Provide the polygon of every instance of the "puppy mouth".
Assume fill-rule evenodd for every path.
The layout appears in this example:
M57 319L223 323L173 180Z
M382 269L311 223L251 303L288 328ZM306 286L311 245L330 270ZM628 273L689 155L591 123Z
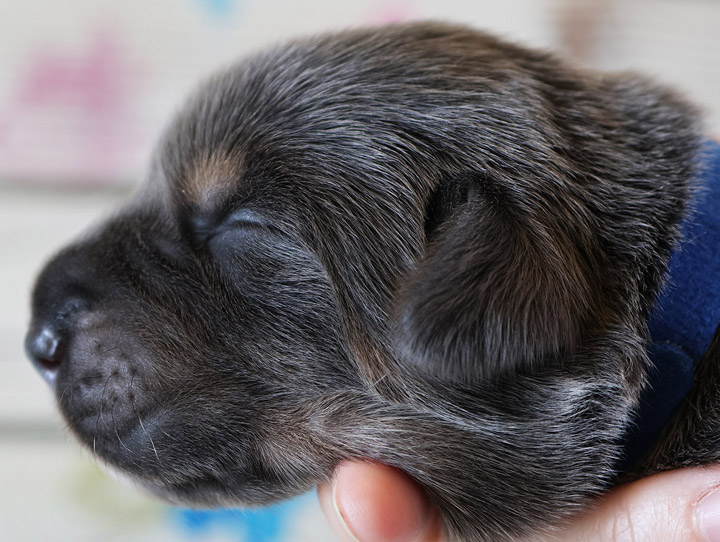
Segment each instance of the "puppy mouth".
M209 430L208 410L216 408L195 395L191 401L177 385L181 377L177 371L173 374L156 365L161 362L135 337L115 321L105 318L87 317L81 325L75 327L72 337L63 347L63 360L56 366L38 369L52 373L47 379L54 389L58 405L69 429L113 477L173 504L209 506L241 505L248 502L242 495L234 496L234 487L244 486L245 478L253 476L242 464L243 451L238 445L233 459L217 462L213 458L226 444Z
M138 431L145 432L160 408L162 393L157 383L161 382L154 373L149 353L119 322L100 314L87 312L65 320L58 318L32 326L26 341L26 348L38 371L54 391L58 405L71 431L95 453L124 469L127 465L129 457L138 455L134 444L142 440L133 435Z

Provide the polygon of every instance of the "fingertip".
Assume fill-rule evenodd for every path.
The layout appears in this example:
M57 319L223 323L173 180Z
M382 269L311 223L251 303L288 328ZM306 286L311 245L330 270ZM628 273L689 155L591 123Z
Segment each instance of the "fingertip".
M344 463L338 466L332 484L319 487L319 496L322 507L331 524L343 541L354 542L439 542L439 523L438 518L425 494L410 477L397 469L376 463L356 461Z
M668 471L615 488L599 501L595 510L581 516L569 524L552 540L580 542L602 540L618 540L627 533L631 534L634 540L661 540L669 542L720 542L720 538L712 538L720 535L720 513L715 512L720 506L720 494L715 498L714 490L720 486L720 466L681 469Z
M695 505L694 514L695 526L697 531L701 537L710 542L720 542L720 489L716 486L709 491L699 499Z

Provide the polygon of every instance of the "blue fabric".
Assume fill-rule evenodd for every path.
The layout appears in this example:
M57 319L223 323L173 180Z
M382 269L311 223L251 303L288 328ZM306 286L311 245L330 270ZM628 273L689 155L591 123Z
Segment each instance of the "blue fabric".
M695 210L682 226L683 241L671 258L668 269L668 281L649 319L651 342L647 351L654 366L650 372L648 389L643 396L626 444L622 470L629 470L653 442L664 425L692 386L694 369L708 347L720 321L720 144L708 142L704 150L704 165L701 176L703 191L698 194L694 203Z

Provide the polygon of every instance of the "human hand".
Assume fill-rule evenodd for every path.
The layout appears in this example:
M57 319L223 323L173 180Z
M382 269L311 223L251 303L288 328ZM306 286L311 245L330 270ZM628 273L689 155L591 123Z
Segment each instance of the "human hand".
M602 498L592 510L571 523L545 542L720 542L720 466L670 471L615 488ZM443 542L440 517L421 490L408 476L393 468L371 462L345 462L338 466L332 482L318 487L319 499L325 515L342 542Z

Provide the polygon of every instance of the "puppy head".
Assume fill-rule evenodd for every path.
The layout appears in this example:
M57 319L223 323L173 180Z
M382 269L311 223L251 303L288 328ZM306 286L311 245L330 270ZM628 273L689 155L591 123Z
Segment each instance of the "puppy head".
M370 456L406 469L424 483L461 531L458 513L487 532L510 532L508 525L527 522L602 486L643 376L642 319L658 288L692 176L698 134L693 111L669 92L632 77L604 78L571 70L547 55L515 47L461 27L416 25L353 32L293 43L249 59L212 78L190 100L161 141L143 190L109 221L56 256L37 280L27 350L55 387L60 407L76 435L104 460L134 475L152 490L170 498L209 504L225 502L260 503L302 491L322 480L343 456ZM535 483L518 470L522 452L538 451L537 488L557 487L547 457L563 457L565 500L543 493L519 507L512 491ZM544 385L550 374L582 379L585 392ZM457 477L458 466L477 465L477 474ZM512 400L505 394L514 382L525 391ZM604 374L602 394L588 375ZM502 501L516 507L506 516L496 510ZM524 420L533 422L532 431L512 431ZM597 420L586 416L591 395ZM608 448L590 453L598 441Z

